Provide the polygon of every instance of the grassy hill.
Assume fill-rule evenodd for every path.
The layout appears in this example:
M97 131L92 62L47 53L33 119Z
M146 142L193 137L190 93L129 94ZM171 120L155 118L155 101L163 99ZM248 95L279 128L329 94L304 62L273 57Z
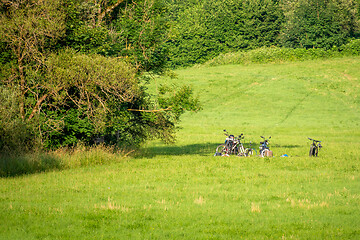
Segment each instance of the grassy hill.
M191 84L195 92L199 97L203 105L203 110L198 113L188 113L182 118L181 129L178 135L178 145L188 145L202 143L209 143L213 144L222 142L224 137L221 130L225 129L236 135L244 132L247 141L260 142L260 135L271 136L275 148L279 148L278 155L284 152L294 155L305 156L308 142L307 137L320 138L327 147L332 147L332 143L344 143L343 147L347 147L347 143L356 141L359 136L360 122L360 62L358 57L337 59L308 61L292 63L271 64L234 65L211 67L200 67L177 71L179 78L174 80L168 79L157 80L157 84ZM286 148L286 146L299 146L295 148Z
M121 160L117 158L113 164L91 166L11 178L0 178L0 239L358 239L360 235L358 220L360 216L360 67L360 57L350 57L337 59L274 64L231 65L211 67L196 67L176 71L178 79L156 79L156 84L191 84L203 105L203 111L196 113L188 113L183 116L176 145L166 145L156 141L147 144L138 156ZM224 141L223 128L234 134L244 133L246 142L252 141L257 148L261 135L272 136L270 146L276 157L268 158L213 157L216 146ZM307 136L322 140L324 147L317 158L308 157L309 142ZM290 157L279 157L286 152Z

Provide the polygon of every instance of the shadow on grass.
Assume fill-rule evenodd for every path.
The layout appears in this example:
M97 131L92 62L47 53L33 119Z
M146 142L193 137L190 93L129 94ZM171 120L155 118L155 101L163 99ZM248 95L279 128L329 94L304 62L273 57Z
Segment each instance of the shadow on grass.
M23 175L27 174L31 174L48 171L50 170L61 169L61 159L52 155L46 154L21 154L17 155L0 155L0 177L14 177Z
M183 146L169 145L160 146L146 147L142 149L141 149L140 153L138 157L155 157L161 155L177 156L184 155L194 155L209 156L213 156L216 150L216 147L220 144L212 143L202 143L200 144L192 144Z
M166 156L166 155L170 156L193 155L208 156L212 156L215 154L218 143L200 143L198 144L191 144L183 146L172 145L154 146L150 147L146 147L142 149L137 157L139 158L146 157L150 158L158 156ZM295 149L304 146L296 145L278 145L274 144L273 147L276 148ZM244 144L244 149L249 147L253 148L258 151L260 145L254 145Z
M275 145L277 144L273 145L273 147L280 148L292 149L295 148L304 147L300 145Z

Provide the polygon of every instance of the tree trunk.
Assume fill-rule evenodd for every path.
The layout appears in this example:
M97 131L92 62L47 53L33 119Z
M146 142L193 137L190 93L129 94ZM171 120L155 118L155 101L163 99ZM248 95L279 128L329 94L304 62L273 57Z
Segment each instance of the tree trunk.
M19 68L20 80L20 95L19 99L20 115L23 120L25 120L25 99L26 87L26 83L23 68L23 67L20 62L19 64Z

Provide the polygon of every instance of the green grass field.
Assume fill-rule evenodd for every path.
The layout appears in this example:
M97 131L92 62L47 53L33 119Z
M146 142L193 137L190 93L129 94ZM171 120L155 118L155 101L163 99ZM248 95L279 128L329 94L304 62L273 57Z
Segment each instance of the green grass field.
M183 116L177 136L177 143L169 146L157 141L146 144L139 154L123 159L114 155L114 163L88 166L8 178L0 178L0 239L360 239L360 56L335 59L273 64L230 65L211 67L196 67L176 71L178 79L157 79L156 84L191 84L203 105L203 110L197 113L187 113ZM260 135L272 136L270 148L274 151L274 158L213 157L216 146L224 141L223 128L236 135L244 132L246 144L251 140L257 149L261 140ZM310 142L307 137L322 140L323 148L316 159L308 157ZM290 157L279 157L285 153Z

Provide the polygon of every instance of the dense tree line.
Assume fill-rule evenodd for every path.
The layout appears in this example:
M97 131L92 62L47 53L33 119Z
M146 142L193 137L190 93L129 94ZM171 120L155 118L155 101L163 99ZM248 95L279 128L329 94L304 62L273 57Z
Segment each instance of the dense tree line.
M184 110L199 110L199 103L188 86L180 86L176 89L162 85L155 97L147 93L146 84L152 74L166 74L171 67L186 66L207 61L222 53L254 49L266 46L274 46L296 48L321 48L328 49L345 44L351 39L359 37L359 0L187 0L43 0L1 0L0 7L0 151L10 151L38 147L52 149L64 146L74 146L80 141L91 144L97 136L109 143L125 145L137 145L149 138L160 138L170 142L173 138L176 124Z
M359 0L353 0L222 0L204 0L194 1L166 0L169 6L170 32L167 44L171 67L184 66L207 61L220 53L254 49L262 47L271 46L299 48L322 48L327 49L347 43L350 39L359 37Z

